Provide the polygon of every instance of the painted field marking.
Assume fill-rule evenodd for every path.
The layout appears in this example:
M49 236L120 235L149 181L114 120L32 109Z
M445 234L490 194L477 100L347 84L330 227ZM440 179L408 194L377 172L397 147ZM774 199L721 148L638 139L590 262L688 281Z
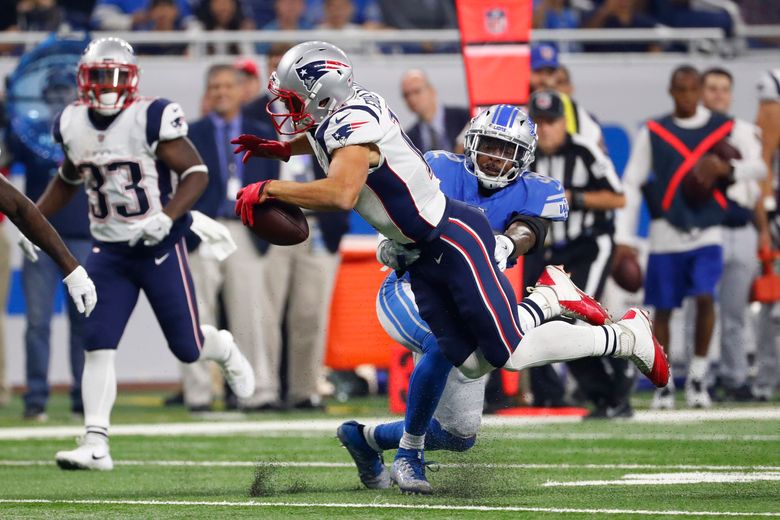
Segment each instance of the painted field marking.
M686 441L709 442L737 441L748 442L780 442L780 435L774 434L689 434L661 433L599 433L585 432L581 433L545 432L502 432L496 436L505 439L542 441L547 440L585 440L589 441L608 440L622 440L645 441L649 440L668 441ZM485 437L495 436L496 432L486 432Z
M170 436L193 435L234 435L301 436L332 435L344 419L295 419L260 421L198 422L115 425L111 427L111 436ZM494 427L508 428L579 422L580 418L554 417L531 417L484 416L483 421L487 435L500 435L508 438L538 440L601 440L623 439L630 440L671 440L780 442L780 435L740 435L702 434L698 435L668 434L640 434L521 432L509 433L489 431ZM625 423L644 422L658 424L709 421L750 420L780 420L780 408L765 408L755 407L729 410L689 410L657 412L637 412L634 418ZM0 428L0 440L52 439L73 437L83 434L82 426L35 426ZM397 420L397 417L373 417L369 418L357 418L358 422L373 424Z
M543 484L544 487L580 487L621 485L626 486L671 485L713 483L749 483L763 481L780 481L780 472L683 472L681 473L663 473L629 474L624 475L622 479L616 480L562 481L549 481Z
M543 463L442 463L436 465L442 468L467 468L539 470L550 469L556 470L579 469L608 470L677 470L700 471L738 471L771 472L780 471L780 466L712 465L672 465L640 464L573 464L563 463L559 464ZM286 468L355 468L354 463L346 462L314 461L203 461L179 460L115 460L114 465L119 466L195 467L254 467L259 464L268 466ZM0 460L0 467L12 467L55 466L54 460Z
M528 507L518 506L471 506L424 504L358 503L300 503L280 502L194 501L122 500L59 500L37 499L0 499L0 504L102 505L178 506L223 507L270 507L344 509L392 509L415 510L458 511L489 512L529 512L563 514L593 514L616 515L689 516L737 517L780 517L780 512L738 512L659 510L561 508Z

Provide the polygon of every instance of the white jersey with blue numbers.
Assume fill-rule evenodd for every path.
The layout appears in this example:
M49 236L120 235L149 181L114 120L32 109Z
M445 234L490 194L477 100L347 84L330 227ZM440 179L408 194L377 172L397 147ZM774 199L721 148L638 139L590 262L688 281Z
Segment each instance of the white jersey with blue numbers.
M567 220L568 206L563 186L557 180L531 172L524 172L513 182L501 189L488 191L480 190L478 180L471 172L472 164L464 155L458 155L444 151L430 151L425 153L424 157L440 182L440 189L448 197L480 208L484 211L493 230L499 232L504 232L514 216L519 215L539 217L555 221Z
M327 172L334 151L345 146L371 143L378 147L381 155L379 165L369 169L367 180L360 193L354 209L380 233L401 243L410 243L424 241L438 225L442 219L446 205L446 198L439 189L438 182L420 152L403 132L398 120L388 107L384 99L374 93L355 87L355 95L320 123L316 130L307 134L321 167Z
M78 102L68 105L54 122L53 131L55 140L62 144L67 155L84 181L90 203L90 232L96 240L104 242L127 242L130 237L129 224L160 212L174 192L178 177L156 158L155 151L159 142L187 136L188 127L182 109L178 104L163 99L139 98L119 113L105 130L98 130L90 120L87 106Z

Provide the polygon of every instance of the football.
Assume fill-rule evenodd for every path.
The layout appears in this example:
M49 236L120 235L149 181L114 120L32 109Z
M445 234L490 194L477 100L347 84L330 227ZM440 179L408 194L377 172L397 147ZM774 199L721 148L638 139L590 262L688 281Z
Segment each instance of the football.
M629 292L634 293L640 290L643 285L643 276L641 267L636 256L632 254L626 254L621 256L613 264L611 272L612 277L618 286Z
M715 159L713 155L707 154L695 164L692 171L685 176L680 186L682 194L690 205L696 208L700 207L706 203L712 196L715 185L716 178L712 170L712 161Z
M262 204L254 206L254 224L248 227L260 238L273 244L285 246L298 244L306 240L309 234L309 229L307 221L302 211L299 207L274 199L269 199Z
M725 161L729 161L733 159L741 159L742 157L740 152L733 146L726 141L725 140L721 140L712 147L709 151L709 153L713 153Z

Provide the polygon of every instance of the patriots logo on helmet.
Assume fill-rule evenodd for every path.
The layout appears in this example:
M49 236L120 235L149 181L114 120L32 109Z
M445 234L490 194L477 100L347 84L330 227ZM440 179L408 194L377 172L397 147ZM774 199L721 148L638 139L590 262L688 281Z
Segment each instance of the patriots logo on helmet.
M311 91L318 80L329 71L340 71L343 69L348 69L350 65L334 60L320 60L318 61L310 62L296 69L296 72L300 80L303 82L306 89Z
M346 124L339 127L332 135L333 138L343 145L347 142L346 141L353 132L361 127L369 121L360 121Z

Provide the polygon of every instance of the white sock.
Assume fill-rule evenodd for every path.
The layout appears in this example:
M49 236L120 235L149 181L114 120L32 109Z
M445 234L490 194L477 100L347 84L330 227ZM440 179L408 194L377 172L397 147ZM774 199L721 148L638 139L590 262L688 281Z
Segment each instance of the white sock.
M117 389L115 365L116 350L112 349L97 350L85 352L85 361L82 379L82 398L84 407L85 423L87 433L86 437L88 441L103 439L107 442L111 411L116 398Z
M593 326L595 330L594 345L594 351L596 356L609 356L623 358L627 358L632 354L635 341L633 333L625 328L617 324L609 324L611 325Z
M539 366L555 362L573 360L587 357L603 355L606 340L604 332L599 327L589 326L578 326L559 321L553 321L544 324L528 332L523 338L504 367L511 370L520 370L531 367Z
M709 368L709 362L708 357L694 356L691 361L689 366L688 375L689 379L700 381L704 381Z
M524 298L523 302L529 300L537 305L542 311L544 315L544 321L550 320L551 318L559 316L561 312L560 304L557 296L555 292L552 288L544 286L535 287L528 297Z
M369 446L380 454L384 451L379 447L374 437L374 432L375 426L370 426L366 425L363 429L363 434L364 438Z
M405 449L422 450L424 449L425 434L418 436L409 434L408 432L404 431L401 439L398 447Z
M223 363L229 358L232 351L231 347L232 339L232 335L227 331L221 331L210 325L201 325L201 330L204 337L203 347L199 359L207 359Z

